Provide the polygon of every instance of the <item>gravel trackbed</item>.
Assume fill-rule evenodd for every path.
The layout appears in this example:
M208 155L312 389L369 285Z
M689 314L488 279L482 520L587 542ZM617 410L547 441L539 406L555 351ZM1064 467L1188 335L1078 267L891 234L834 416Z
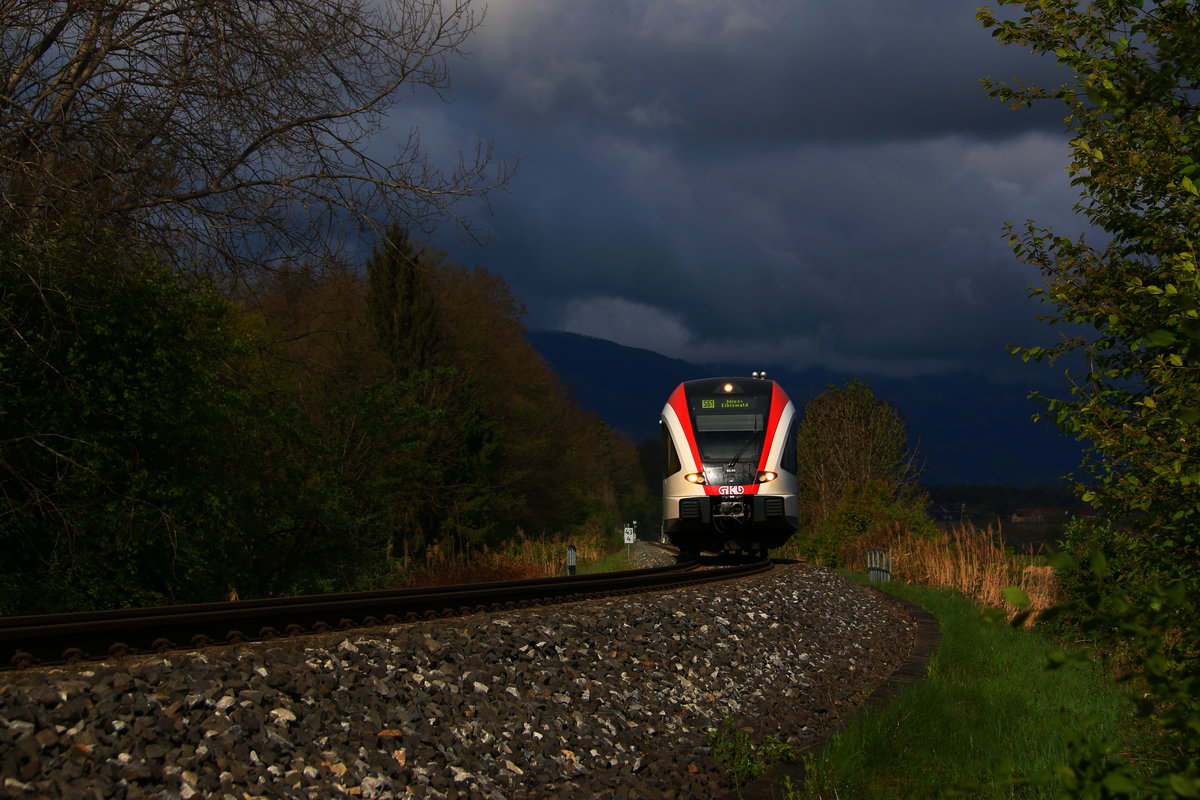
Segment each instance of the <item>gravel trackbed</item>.
M710 758L705 733L728 717L758 742L771 735L802 746L826 735L910 653L915 623L903 606L822 568L798 562L750 580L556 606L177 654L0 674L0 797L29 798L455 798L688 798L717 796L730 787L727 769Z

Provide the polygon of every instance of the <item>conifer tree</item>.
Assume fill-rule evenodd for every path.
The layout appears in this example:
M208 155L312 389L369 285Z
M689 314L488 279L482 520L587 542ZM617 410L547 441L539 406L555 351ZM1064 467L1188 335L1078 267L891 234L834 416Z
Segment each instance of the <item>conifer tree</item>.
M369 319L380 346L399 378L431 366L437 342L437 316L430 267L421 260L422 253L414 248L405 229L394 225L385 235L373 251L367 265L369 286L367 300Z

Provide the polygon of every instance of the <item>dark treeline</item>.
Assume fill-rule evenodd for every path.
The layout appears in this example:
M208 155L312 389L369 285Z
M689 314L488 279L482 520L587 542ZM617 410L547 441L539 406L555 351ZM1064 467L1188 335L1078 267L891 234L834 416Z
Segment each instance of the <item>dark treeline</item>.
M363 266L298 265L264 274L234 296L95 233L47 238L41 246L9 239L0 245L0 492L0 613L11 614L223 599L235 588L241 597L350 589L398 580L407 558L418 558L431 546L458 553L502 543L518 533L565 533L579 526L613 525L624 515L635 517L646 501L636 449L572 403L554 373L525 341L520 305L500 278L452 263L393 229Z
M1020 486L982 484L978 485L928 485L926 489L932 503L950 505L965 504L997 513L1009 513L1022 507L1053 508L1076 512L1086 509L1087 505L1080 500L1077 492L1070 485L1042 485Z
M390 112L415 91L445 92L449 65L481 20L470 5L420 2L157 5L121 0L87 4L20 1L0 9L5 102L0 105L0 490L0 614L53 611L357 588L402 580L405 565L431 549L463 555L513 538L616 525L623 503L644 503L636 450L572 404L552 372L525 342L520 305L499 278L453 264L376 224L393 219L414 230L468 222L456 205L504 185L511 172L483 141L444 170L426 156L416 131L385 160L368 144L385 131ZM346 260L342 230L374 231L378 248L363 264Z

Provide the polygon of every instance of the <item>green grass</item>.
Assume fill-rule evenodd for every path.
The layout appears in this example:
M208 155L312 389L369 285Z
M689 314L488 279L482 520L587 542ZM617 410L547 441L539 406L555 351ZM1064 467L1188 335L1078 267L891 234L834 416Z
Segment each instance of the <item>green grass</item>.
M577 568L577 574L587 574L616 571L620 571L637 568L631 558L626 554L626 550L623 545L620 550L606 555L598 559L585 563L578 563Z
M833 739L829 747L810 763L803 788L787 787L777 795L797 800L868 798L933 798L950 788L976 783L982 786L964 796L981 798L1049 798L1059 795L1052 785L1014 784L1004 778L1005 774L1046 775L1067 755L1067 744L1085 719L1094 718L1093 734L1120 741L1133 727L1132 707L1121 688L1098 665L1076 662L1054 671L1045 670L1045 653L1059 646L1034 630L1021 630L983 620L978 606L955 592L893 583L888 590L927 608L942 622L942 642L930 661L926 680L902 692L888 707L856 722Z
M718 727L709 730L706 737L714 760L728 765L736 788L757 777L778 762L794 760L796 756L795 748L770 735L762 745L755 745L745 731L737 728L732 718L727 716Z

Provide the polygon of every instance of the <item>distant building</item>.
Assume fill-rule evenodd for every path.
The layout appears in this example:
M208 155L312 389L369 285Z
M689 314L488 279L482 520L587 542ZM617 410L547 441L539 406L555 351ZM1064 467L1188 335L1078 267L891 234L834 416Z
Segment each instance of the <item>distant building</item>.
M1026 508L1018 508L1013 511L1009 521L1016 524L1032 524L1063 521L1068 514L1064 509L1056 508L1042 508L1028 507Z

